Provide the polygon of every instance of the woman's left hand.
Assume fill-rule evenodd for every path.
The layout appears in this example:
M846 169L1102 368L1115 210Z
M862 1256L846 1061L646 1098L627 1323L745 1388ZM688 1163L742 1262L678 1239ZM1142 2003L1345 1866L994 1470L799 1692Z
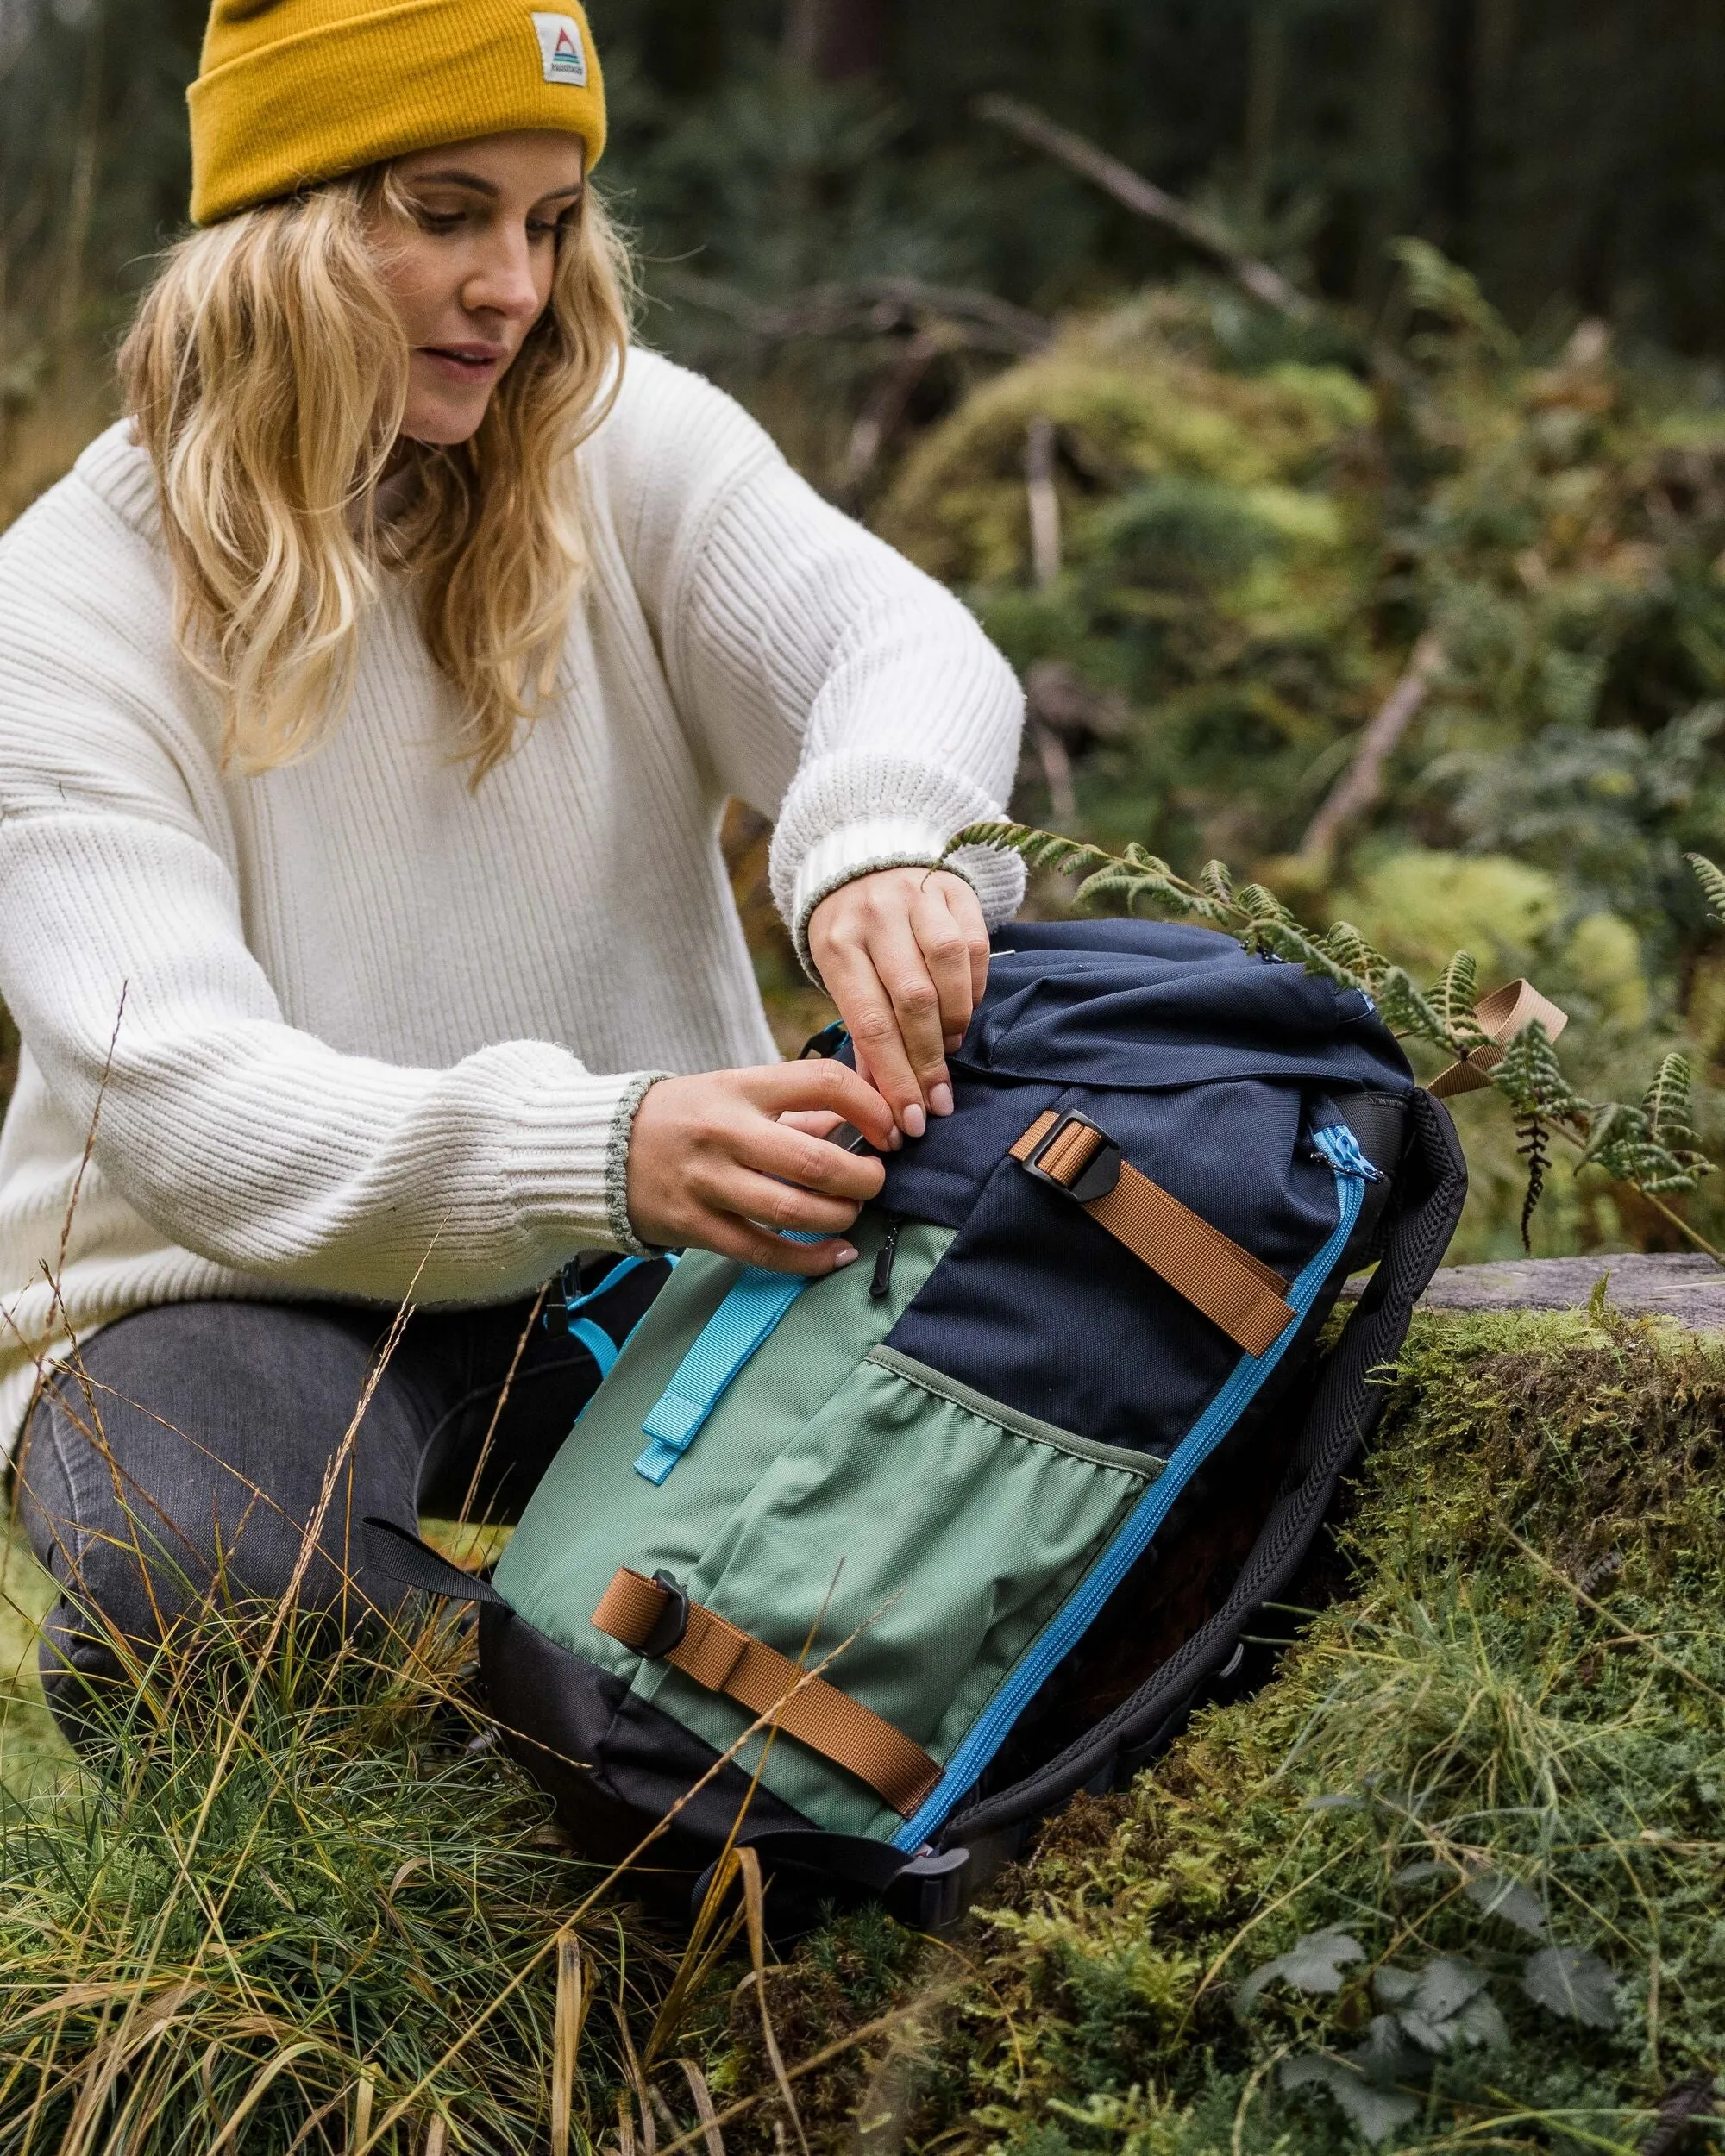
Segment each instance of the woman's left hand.
M912 1138L924 1135L927 1114L950 1115L954 1102L944 1052L959 1045L986 984L990 945L982 908L972 887L951 871L900 867L859 877L828 894L810 916L807 931L809 950L855 1044L857 1069L885 1098L900 1130Z

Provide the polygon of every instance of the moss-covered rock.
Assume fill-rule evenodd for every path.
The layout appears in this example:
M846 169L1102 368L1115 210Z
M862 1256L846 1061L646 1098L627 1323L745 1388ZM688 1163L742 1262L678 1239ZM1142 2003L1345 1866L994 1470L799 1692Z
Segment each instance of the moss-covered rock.
M1718 2071L1725 2051L1725 1538L1722 1538L1725 1350L1659 1323L1587 1316L1420 1319L1393 1379L1387 1419L1339 1530L1355 1591L1317 1617L1262 1692L1208 1712L1127 1795L1073 1806L954 1946L927 1946L897 1980L900 1998L943 1981L950 1991L883 2078L878 2043L805 2111L812 2147L842 2147L857 2103L881 2115L872 2145L949 2153L1297 2155L1356 2147L1635 2151L1675 2083ZM780 1976L781 1996L800 1992L808 1956ZM750 2130L773 2146L769 2104Z

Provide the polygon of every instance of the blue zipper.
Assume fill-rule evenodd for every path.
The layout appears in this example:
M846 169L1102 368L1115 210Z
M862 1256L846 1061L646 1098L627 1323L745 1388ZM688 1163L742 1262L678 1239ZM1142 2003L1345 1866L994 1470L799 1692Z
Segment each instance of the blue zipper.
M922 1847L986 1768L1032 1699L1082 1637L1149 1544L1193 1474L1226 1436L1279 1362L1345 1248L1358 1218L1364 1197L1365 1162L1350 1130L1339 1125L1312 1132L1313 1144L1334 1170L1339 1219L1330 1237L1299 1275L1288 1295L1296 1318L1259 1357L1243 1357L1096 1563L1008 1673L950 1758L939 1783L916 1814L891 1839L891 1846L913 1852Z

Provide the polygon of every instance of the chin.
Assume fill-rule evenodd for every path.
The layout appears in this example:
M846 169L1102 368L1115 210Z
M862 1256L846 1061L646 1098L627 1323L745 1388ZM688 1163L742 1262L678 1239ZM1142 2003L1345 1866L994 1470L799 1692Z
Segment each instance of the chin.
M444 384L425 385L411 384L400 429L402 436L429 446L454 447L471 440L480 427L492 400L492 387L465 395Z
M419 415L410 412L403 422L400 432L405 437L431 447L455 447L471 440L481 425L486 408L482 406L476 413L455 415L444 413Z

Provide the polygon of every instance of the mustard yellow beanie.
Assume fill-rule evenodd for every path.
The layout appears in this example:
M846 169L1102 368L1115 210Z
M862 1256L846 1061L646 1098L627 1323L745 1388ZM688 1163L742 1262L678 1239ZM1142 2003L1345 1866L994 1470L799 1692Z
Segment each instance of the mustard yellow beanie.
M572 132L585 141L589 170L604 149L605 122L602 77L586 16L576 0L563 0L555 10L533 9L523 0L215 0L204 39L199 74L188 91L193 163L192 221L204 226L317 182L417 150L521 128Z

